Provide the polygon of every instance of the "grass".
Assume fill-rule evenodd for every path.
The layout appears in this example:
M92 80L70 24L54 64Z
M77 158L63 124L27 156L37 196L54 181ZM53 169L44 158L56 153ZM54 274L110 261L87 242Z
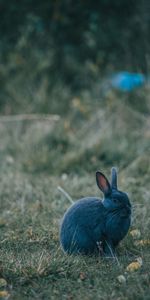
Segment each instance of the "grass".
M112 95L103 103L85 103L79 99L72 102L71 113L57 122L16 122L5 124L0 122L0 135L2 142L0 146L0 158L1 162L0 177L0 228L1 232L0 251L0 277L5 279L7 283L6 288L1 287L1 291L6 290L12 299L96 299L104 300L111 299L117 300L128 299L149 299L150 271L150 261L149 244L139 245L130 234L124 239L118 248L118 255L119 265L114 261L93 256L89 257L81 256L66 256L59 247L59 225L63 214L70 204L68 200L57 189L58 184L64 188L74 200L87 195L99 195L95 180L95 171L100 168L109 176L111 165L117 165L120 169L119 184L121 188L129 193L133 206L133 218L132 229L138 229L141 233L140 241L150 239L149 232L150 220L149 207L150 145L149 139L150 135L149 118L148 113L138 111L124 102L124 98L119 99L116 95ZM143 266L134 272L127 272L126 267L135 260L140 256L143 261ZM117 278L120 275L125 275L126 282L120 283Z

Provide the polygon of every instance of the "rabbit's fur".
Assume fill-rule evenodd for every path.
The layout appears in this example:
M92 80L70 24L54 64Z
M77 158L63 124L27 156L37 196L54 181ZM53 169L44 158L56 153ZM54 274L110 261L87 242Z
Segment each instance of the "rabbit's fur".
M83 198L77 201L68 209L63 218L60 230L60 242L62 247L65 252L70 254L75 253L90 254L98 252L102 255L107 256L115 256L115 248L118 244L126 235L130 226L131 218L131 205L128 197L126 193L122 192L117 189L117 173L115 168L112 168L112 174L111 185L105 175L99 171L96 172L96 178L97 184L100 189L104 194L104 200L94 197L89 197Z

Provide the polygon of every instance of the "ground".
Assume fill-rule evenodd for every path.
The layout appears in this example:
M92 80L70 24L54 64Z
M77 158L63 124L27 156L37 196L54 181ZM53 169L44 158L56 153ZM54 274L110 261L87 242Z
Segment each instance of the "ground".
M1 141L0 150L1 167L0 172L0 228L1 232L0 251L0 295L5 299L9 297L16 300L25 299L112 299L117 300L128 299L150 299L149 291L150 285L150 255L149 251L150 243L149 229L150 223L149 205L150 197L149 183L150 173L150 126L148 108L143 111L136 109L129 100L112 92L104 100L85 102L78 98L72 99L71 113L66 117L62 116L56 120L10 120L0 119L0 137ZM128 192L133 206L132 225L128 234L117 249L118 261L94 256L66 256L60 248L59 239L59 226L62 216L71 203L58 189L59 185L75 200L84 196L102 196L96 185L95 178L95 171L100 168L109 178L111 165L119 167L119 186L121 190ZM138 265L137 270L133 268L127 271L127 266L134 261L137 265L137 258L142 258L142 264ZM118 279L118 275L124 275L123 279ZM140 231L134 234L135 229Z

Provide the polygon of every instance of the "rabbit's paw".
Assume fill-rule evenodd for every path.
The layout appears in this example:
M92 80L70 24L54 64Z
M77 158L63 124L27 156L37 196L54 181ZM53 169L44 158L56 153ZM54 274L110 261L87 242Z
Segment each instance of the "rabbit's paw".
M97 246L100 256L103 256L104 254L102 241L98 241L96 242Z

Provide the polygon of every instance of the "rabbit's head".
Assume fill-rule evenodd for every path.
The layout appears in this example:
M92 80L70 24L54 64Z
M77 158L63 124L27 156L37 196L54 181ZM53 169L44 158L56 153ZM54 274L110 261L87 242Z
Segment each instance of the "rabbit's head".
M126 193L123 192L118 190L117 185L117 173L116 168L113 167L111 171L111 184L102 172L98 171L96 173L96 178L97 184L100 189L103 193L104 195L103 204L106 209L111 212L112 211L120 211L120 215L124 217L128 217L131 213L131 205L128 197Z

